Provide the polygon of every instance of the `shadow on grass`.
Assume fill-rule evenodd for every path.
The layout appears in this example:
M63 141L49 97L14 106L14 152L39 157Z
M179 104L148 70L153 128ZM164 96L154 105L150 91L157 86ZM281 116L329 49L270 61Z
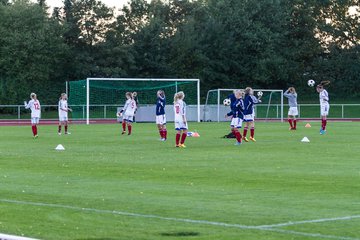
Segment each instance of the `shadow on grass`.
M168 232L167 233L163 233L159 234L162 236L171 237L189 237L198 236L201 234L197 232Z

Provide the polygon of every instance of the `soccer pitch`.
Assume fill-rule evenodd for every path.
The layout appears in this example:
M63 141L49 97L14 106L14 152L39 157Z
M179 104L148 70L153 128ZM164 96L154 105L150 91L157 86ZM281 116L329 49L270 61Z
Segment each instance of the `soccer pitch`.
M239 147L233 145L236 140L219 138L229 132L228 123L189 123L190 130L198 130L201 138L186 138L187 149L175 148L173 124L169 123L168 142L160 142L155 124L134 123L132 136L121 136L121 125L72 125L68 136L57 136L57 126L39 126L39 139L32 139L30 126L22 127L0 127L0 232L43 239L82 240L149 239L275 239L360 239L360 131L358 123L342 122L329 122L327 135L319 135L319 123L311 123L313 128L304 128L305 122L299 122L297 131L288 131L287 123L256 123L256 143L248 142ZM61 152L53 149L60 143L67 149ZM310 139L311 143L300 143L304 135Z

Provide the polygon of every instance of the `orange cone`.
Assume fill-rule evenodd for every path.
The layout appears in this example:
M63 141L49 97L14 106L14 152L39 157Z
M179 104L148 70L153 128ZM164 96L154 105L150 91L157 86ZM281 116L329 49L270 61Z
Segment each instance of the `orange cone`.
M305 128L311 128L310 122L309 124L308 122L305 126Z

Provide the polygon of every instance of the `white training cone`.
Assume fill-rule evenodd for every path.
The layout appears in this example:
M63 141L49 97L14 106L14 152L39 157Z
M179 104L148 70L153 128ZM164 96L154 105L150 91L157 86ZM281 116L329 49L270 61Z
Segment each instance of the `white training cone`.
M58 144L56 148L54 149L60 151L64 150L66 149L62 146L64 145Z
M311 141L306 137L304 137L301 141L301 142L308 143Z

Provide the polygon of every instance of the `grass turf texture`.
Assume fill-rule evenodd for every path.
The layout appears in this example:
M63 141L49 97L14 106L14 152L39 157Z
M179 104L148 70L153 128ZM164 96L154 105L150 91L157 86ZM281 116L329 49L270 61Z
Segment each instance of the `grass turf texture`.
M42 239L101 239L105 240L124 239L308 239L323 239L324 235L331 235L338 239L360 239L360 218L318 223L310 223L279 227L272 231L181 222L163 219L127 216L97 210L112 210L149 215L255 226L316 219L360 215L359 127L357 123L341 123L329 122L327 135L319 136L319 123L312 123L312 128L304 128L305 123L299 123L299 131L289 132L287 123L257 123L256 133L257 143L246 143L239 147L233 145L234 139L221 139L229 130L228 123L190 123L190 130L197 129L202 137L186 139L187 149L174 148L174 137L173 124L169 123L169 141L159 142L155 124L134 124L133 136L120 136L120 125L73 125L69 128L73 134L68 136L57 136L57 126L39 126L39 139L31 139L31 127L0 127L0 232L35 237ZM52 206L31 205L4 201L5 199L58 205ZM63 144L66 150L58 153L54 149L57 144ZM311 143L300 143L304 135L310 139ZM298 232L323 235L304 236ZM78 208L91 208L95 211L83 211Z

